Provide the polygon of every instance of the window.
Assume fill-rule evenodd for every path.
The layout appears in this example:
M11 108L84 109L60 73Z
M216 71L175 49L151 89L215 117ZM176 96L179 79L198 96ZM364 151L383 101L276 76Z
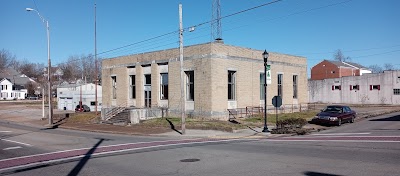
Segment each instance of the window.
M187 71L185 72L186 76L186 92L187 100L194 101L194 71Z
M282 92L283 94L282 90L283 92L282 88L283 78L283 74L278 74L278 80L277 78L278 88L278 94L277 95L282 97Z
M146 85L149 86L151 85L151 75L150 74L146 74L145 77L145 87Z
M380 85L370 85L370 90L380 90Z
M4 90L4 85L1 85L1 90Z
M295 99L299 98L297 96L297 90L298 86L297 88L298 80L298 75L293 75L293 98Z
M351 109L349 107L345 106L344 108L344 112L351 112Z
M400 89L393 89L394 95L400 95Z
M341 86L339 85L332 85L332 90L341 90Z
M160 76L160 80L161 78L160 83L161 83L160 86L160 99L163 100L168 100L168 73L161 73Z
M228 71L228 100L234 100L236 99L235 95L236 96L235 90L236 78L236 71Z
M113 99L116 99L116 95L117 83L116 76L113 76L111 77L112 81L112 95Z
M96 102L95 101L91 101L90 104L91 106L95 106L96 104Z
M359 85L350 85L350 90L359 90Z
M135 79L135 75L130 75L130 97L131 99L135 99L136 97L136 92Z
M265 96L265 84L264 86L265 82L265 75L264 73L260 73L260 100L264 100Z

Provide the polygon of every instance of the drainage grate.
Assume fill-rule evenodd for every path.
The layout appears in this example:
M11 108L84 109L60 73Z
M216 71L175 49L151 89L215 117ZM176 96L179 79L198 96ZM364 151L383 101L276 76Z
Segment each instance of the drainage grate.
M183 159L179 161L181 162L195 162L200 161L200 159L192 158L190 159Z

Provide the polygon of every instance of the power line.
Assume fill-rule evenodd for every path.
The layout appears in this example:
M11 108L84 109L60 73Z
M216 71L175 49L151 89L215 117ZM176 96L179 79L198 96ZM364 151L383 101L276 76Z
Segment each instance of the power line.
M227 15L217 19L204 22L190 27L184 28L184 31L190 30L188 29L192 27L197 27L202 25L210 23L216 20L220 20L224 18L226 18L240 14L248 11L253 10L258 8L276 3L281 1L283 0L277 0L270 2L266 3L250 8L234 13ZM152 40L156 39L169 35L179 33L179 30L175 30L175 31L170 32L154 37L137 42L123 46L113 49L102 52L97 55L100 55L117 50L131 46L139 44Z

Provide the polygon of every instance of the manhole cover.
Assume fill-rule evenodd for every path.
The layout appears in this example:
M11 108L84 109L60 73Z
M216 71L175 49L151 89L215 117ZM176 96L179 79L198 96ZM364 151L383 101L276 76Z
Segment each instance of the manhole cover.
M192 158L190 159L183 159L179 161L181 162L195 162L200 161L200 159Z

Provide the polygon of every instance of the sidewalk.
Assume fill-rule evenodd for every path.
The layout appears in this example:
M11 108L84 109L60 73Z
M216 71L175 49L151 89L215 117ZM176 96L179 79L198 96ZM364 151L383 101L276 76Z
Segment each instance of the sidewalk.
M100 124L67 123L65 124L60 124L56 126L58 128L105 133L122 134L130 135L149 136L180 138L263 138L267 137L270 138L282 136L290 136L290 134L277 134L263 133L261 128L249 129L251 128L238 130L232 132L228 132L213 130L206 130L186 129L186 133L182 135L180 130L175 130L168 128L149 128L137 126L123 126ZM42 120L42 109L39 107L32 107L28 105L13 105L4 106L0 107L0 120L24 125L47 128L48 123L47 119ZM400 106L386 106L384 107L367 107L363 108L357 107L358 116L357 121L373 116L398 111L400 111ZM310 129L319 130L328 129L329 127L320 126L312 124L308 124L304 127ZM55 110L54 113L59 114L67 113L69 111ZM267 126L270 130L274 128L274 126ZM70 113L74 113L72 110ZM54 120L56 123L58 120Z
M181 130L173 130L169 128L144 128L139 126L135 127L129 126L123 126L103 124L84 124L78 123L74 124L68 123L64 124L60 124L56 124L53 128L55 128L84 131L93 132L116 134L132 135L145 136L164 137L179 138L256 138L275 137L282 136L282 134L272 134L269 132L266 133L262 132L262 128L246 129L236 130L233 132L229 132L214 130L207 130L187 129L183 135ZM25 117L27 118L20 117L0 118L1 120L17 124L36 127L52 128L48 126L48 119L41 119L41 116L35 117ZM267 126L270 130L274 128L274 126ZM59 120L54 119L54 123Z

